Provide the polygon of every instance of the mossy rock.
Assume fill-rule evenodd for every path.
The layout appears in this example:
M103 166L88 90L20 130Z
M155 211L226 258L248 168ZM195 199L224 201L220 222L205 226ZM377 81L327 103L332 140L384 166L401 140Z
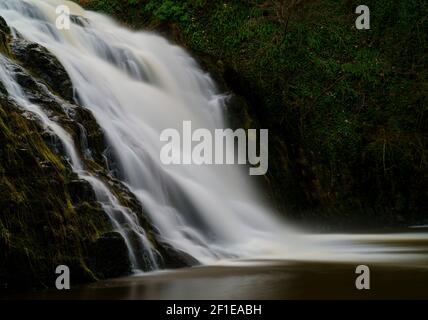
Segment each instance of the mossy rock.
M90 251L90 264L94 271L95 270L98 277L103 279L119 277L130 274L131 270L131 265L128 254L128 249L125 241L121 234L117 232L109 232L104 234L93 243L91 244Z
M9 45L10 33L10 29L3 17L0 16L0 52L2 52L5 54L9 54Z
M54 91L58 93L64 98L69 101L73 101L73 87L70 79L66 71L57 58L41 45L30 42L24 39L16 38L11 43L11 51L14 57L16 57L22 64L26 68L34 73L38 77L45 81Z

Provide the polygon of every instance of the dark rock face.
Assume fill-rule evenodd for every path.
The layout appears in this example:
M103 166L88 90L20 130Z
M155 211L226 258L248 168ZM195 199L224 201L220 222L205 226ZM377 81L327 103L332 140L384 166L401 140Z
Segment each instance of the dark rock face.
M43 80L55 91L67 100L71 101L73 98L73 89L71 81L63 67L58 60L47 50L38 44L29 42L23 39L14 39L11 43L11 50L13 54L22 64L26 68L30 70Z
M92 244L90 251L91 253L91 264L96 272L98 277L103 278L113 278L129 274L131 272L127 246L122 236L116 232L109 232L104 234Z
M10 34L10 29L3 17L0 16L0 31L8 35Z
M163 267L169 269L186 268L184 267L196 266L201 263L193 257L182 251L174 248L170 245L166 243L161 243L161 246L159 247L159 251L163 259L163 263L164 263Z
M5 20L0 16L0 51L7 52L8 50L8 41L10 34L10 30Z
M83 108L76 108L71 112L71 116L80 126L74 130L77 132L78 142L82 151L83 155L87 158L89 158L106 169L107 168L103 154L107 148L106 140L103 132L97 123L95 119L93 114L87 109ZM86 145L83 145L85 141Z
M89 25L89 21L85 18L80 16L74 15L70 15L70 18L71 22L82 27L87 27Z
M0 95L4 96L7 95L7 91L2 83L0 83Z
M93 201L96 201L96 197L94 192L92 188L88 182L83 180L73 180L68 183L67 188L70 194L72 202L75 203L79 203L81 202L89 199Z

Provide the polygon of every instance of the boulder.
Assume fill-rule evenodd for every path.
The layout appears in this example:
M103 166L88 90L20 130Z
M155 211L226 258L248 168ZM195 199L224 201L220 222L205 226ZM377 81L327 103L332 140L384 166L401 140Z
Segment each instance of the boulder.
M158 250L162 257L164 263L164 267L168 269L173 269L189 267L193 266L200 265L199 261L190 255L180 250L173 247L167 243L160 241Z
M72 202L75 204L90 200L92 201L96 201L96 196L94 191L91 186L87 181L78 179L79 180L73 180L68 183L67 188L69 193L71 197Z
M131 274L131 264L129 258L128 251L124 238L117 232L106 232L92 244L91 249L92 269L98 277L104 279L118 277Z
M23 39L17 38L12 40L10 45L12 53L22 64L25 68L30 70L38 77L48 84L51 88L65 99L69 101L73 101L73 88L72 83L66 71L56 57L45 48L38 44L30 42Z

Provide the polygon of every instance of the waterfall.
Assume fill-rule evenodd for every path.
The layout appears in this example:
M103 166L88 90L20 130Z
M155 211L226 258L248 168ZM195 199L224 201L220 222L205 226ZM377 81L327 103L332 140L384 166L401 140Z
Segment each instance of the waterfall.
M110 150L118 166L118 177L132 192L142 205L163 239L174 247L191 255L203 263L207 263L230 257L250 257L282 251L290 242L293 231L289 228L264 205L247 172L241 167L233 165L188 165L166 166L161 164L159 157L161 147L160 134L165 128L181 129L183 121L191 120L193 128L219 129L227 127L224 118L226 97L218 92L212 80L183 49L152 33L131 31L119 25L111 19L101 14L85 11L75 4L68 1L52 0L0 0L0 12L14 32L28 40L42 45L58 58L71 78L78 103L92 112L107 138ZM116 230L122 234L127 243L134 268L138 270L137 249L133 248L122 225L124 220L141 239L142 246L149 252L151 264L156 268L156 252L152 252L142 227L138 225L138 220L128 208L123 208L105 183L88 173L80 160L72 139L59 125L48 118L39 107L30 103L13 79L13 74L7 70L7 61L2 57L2 82L8 83L8 92L19 105L36 114L45 127L49 128L62 141L74 170L93 187L98 198ZM55 7L65 4L75 13L89 22L84 26L72 24L70 30L58 30L55 26Z
M191 121L193 129L203 128L211 130L226 128L225 114L227 97L219 93L211 79L184 50L153 33L130 31L104 15L84 10L72 2L61 0L0 0L0 14L10 26L14 37L21 37L47 48L63 65L73 83L75 103L91 111L106 137L108 148L104 153L105 165L113 176L135 196L163 241L207 264L232 258L250 259L259 258L275 258L358 261L374 259L396 261L396 251L418 256L418 250L409 251L395 244L396 239L412 242L420 238L428 238L427 234L410 235L406 234L389 235L382 244L378 235L305 235L290 227L264 203L263 197L248 174L248 169L235 165L163 165L160 160L161 132L170 128L181 131L183 121ZM143 269L142 261L152 269L158 268L160 255L153 246L136 213L123 206L109 185L86 168L82 157L92 158L86 137L87 128L79 124L81 150L68 132L40 106L30 101L16 79L9 58L0 53L0 80L10 97L18 106L38 120L43 127L55 135L62 144L67 159L76 174L91 185L113 228L122 235L128 249L130 261L135 272ZM68 5L74 15L80 16L83 23L73 23L70 30L58 30L55 26L56 18L55 9L60 5Z

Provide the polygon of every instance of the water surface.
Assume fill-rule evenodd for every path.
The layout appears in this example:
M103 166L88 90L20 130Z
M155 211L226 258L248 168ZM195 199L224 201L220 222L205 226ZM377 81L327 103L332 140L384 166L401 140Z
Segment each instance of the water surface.
M405 232L396 234L349 235L314 235L325 242L330 238L331 252L312 253L312 257L302 255L297 259L253 260L223 261L213 265L170 271L161 271L117 279L109 280L75 288L67 292L49 291L21 295L17 298L36 299L209 299L215 300L224 299L428 299L428 235L424 232ZM371 289L360 291L355 288L356 266L364 263L370 267ZM333 250L335 242L336 251Z

